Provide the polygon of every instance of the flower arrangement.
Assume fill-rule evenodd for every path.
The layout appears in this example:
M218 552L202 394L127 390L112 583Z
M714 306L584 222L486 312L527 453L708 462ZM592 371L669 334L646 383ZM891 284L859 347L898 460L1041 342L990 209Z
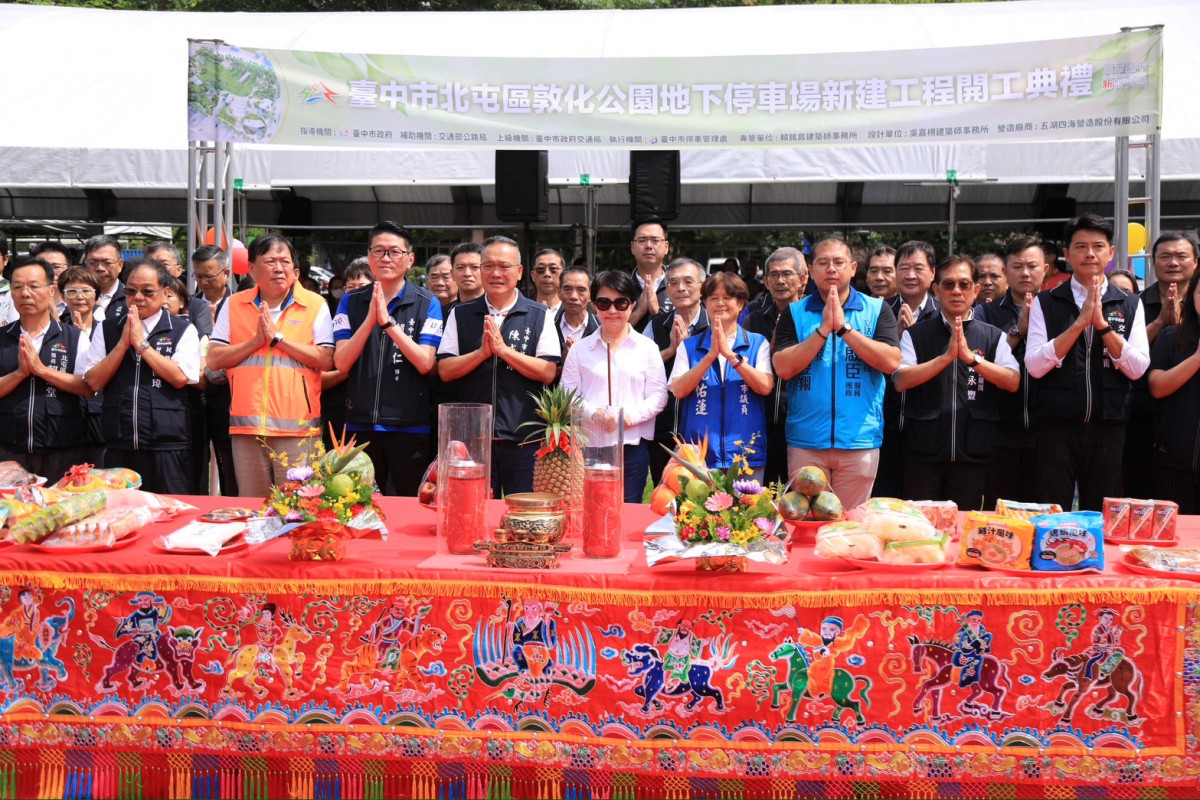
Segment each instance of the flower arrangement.
M287 453L271 452L270 459L288 468L284 483L272 487L264 505L265 515L281 517L284 522L309 522L324 521L348 524L373 507L374 470L370 460L363 451L366 445L356 445L353 436L348 441L334 437L334 449L327 453L316 429L311 429L305 437L301 463L290 465Z

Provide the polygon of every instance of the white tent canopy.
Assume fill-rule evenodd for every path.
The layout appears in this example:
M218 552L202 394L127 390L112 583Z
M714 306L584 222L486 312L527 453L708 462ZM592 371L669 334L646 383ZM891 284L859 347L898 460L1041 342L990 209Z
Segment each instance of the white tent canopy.
M757 53L848 52L978 45L1113 33L1123 27L1165 24L1164 104L1160 169L1169 211L1200 215L1200 108L1193 96L1200 79L1200 55L1190 39L1200 27L1200 5L1188 0L1150 0L1136 4L1113 0L885 6L832 5L628 11L430 13L226 14L106 11L38 6L0 5L0 73L6 80L0 132L0 224L6 219L59 219L163 222L182 219L187 175L186 91L188 39L220 39L238 46L320 51L444 55L460 50L488 56L595 57L737 55L753 58ZM944 205L945 192L935 187L902 187L905 182L937 182L953 168L961 180L1013 186L964 186L962 201L968 207L973 196L995 206L988 214L1006 220L1036 212L1039 184L1071 184L1070 195L1085 204L1086 184L1104 184L1101 194L1111 199L1114 153L1112 140L825 147L682 152L684 205L712 206L694 224L773 224L779 215L770 207L813 206L798 222L849 221L828 206L845 202L845 184L866 183L850 191L852 205L893 204L899 218L924 204ZM488 221L494 166L491 147L442 151L235 147L235 172L250 191L252 219L277 213L285 192L310 204L316 224L357 224L392 206L415 214L414 224L477 224ZM549 171L556 208L552 222L578 222L580 176L605 187L600 201L611 209L600 221L622 222L629 155L621 151L550 151ZM1130 162L1135 179L1145 163L1135 151Z

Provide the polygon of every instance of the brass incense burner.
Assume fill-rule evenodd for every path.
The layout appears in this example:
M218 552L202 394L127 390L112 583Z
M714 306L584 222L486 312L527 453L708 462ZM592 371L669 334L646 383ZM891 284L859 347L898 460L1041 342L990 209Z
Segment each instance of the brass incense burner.
M557 569L559 555L570 551L570 545L560 543L567 529L567 518L562 509L562 499L556 494L531 492L509 495L504 498L508 507L501 520L501 527L495 531L494 541L476 543L475 549L486 553L489 567L533 569Z

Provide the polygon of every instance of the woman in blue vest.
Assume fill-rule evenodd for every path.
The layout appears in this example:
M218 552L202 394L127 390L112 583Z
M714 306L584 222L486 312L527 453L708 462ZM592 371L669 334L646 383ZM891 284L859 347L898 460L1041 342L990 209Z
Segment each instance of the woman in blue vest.
M737 322L749 299L749 291L744 281L734 272L720 272L707 277L701 289L701 298L710 320L710 329L687 339L677 353L668 386L672 394L684 403L679 432L689 441L696 441L708 433L709 445L707 462L710 467L728 468L743 450L756 479L762 480L766 449L763 441L766 419L766 397L773 390L775 380L771 363L768 340L762 335L745 331Z

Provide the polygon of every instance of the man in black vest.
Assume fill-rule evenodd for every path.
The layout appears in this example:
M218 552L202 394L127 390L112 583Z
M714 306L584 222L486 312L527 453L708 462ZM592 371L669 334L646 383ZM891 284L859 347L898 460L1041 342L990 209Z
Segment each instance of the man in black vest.
M492 444L491 483L495 495L532 491L533 469L538 445L535 441L524 443L529 431L519 429L524 422L537 422L535 396L554 379L561 351L551 312L544 306L525 298L517 289L523 270L519 246L511 239L495 235L484 242L481 269L485 295L452 308L438 352L440 377L445 381L457 381L453 389L459 402L490 403L493 407L494 438Z
M973 317L972 307L980 291L976 264L967 256L949 256L937 266L934 285L942 314L911 325L901 336L901 367L893 376L895 386L905 399L902 415L904 471L904 498L950 500L964 510L979 510L982 506L986 466L991 457L996 427L1000 417L1000 391L1014 392L1020 383L1019 367L1001 330Z
M84 437L84 426L80 396L90 396L91 391L83 381L85 355L88 344L87 334L58 320L53 308L53 266L39 259L17 258L13 264L11 290L17 320L0 328L0 460L17 460L28 470L55 483L72 464Z
M985 485L985 509L993 509L997 500L1002 499L1030 502L1040 496L1037 481L1037 456L1034 433L1036 421L1036 388L1030 380L1024 363L1029 314L1047 271L1047 254L1044 246L1037 237L1025 236L1010 241L1005 250L1006 295L997 300L976 307L976 318L1004 331L1007 343L1021 367L1021 383L1016 393L1001 397L1001 421Z
M375 466L377 483L384 494L395 496L415 496L430 458L431 385L428 376L435 367L437 347L441 342L443 327L440 301L430 292L405 280L414 258L410 232L394 222L380 222L368 234L368 256L375 283L343 295L333 321L336 369L347 374L346 407L346 428L368 443L367 452Z
M164 287L170 276L156 264L144 264L133 269L126 284L128 311L119 318L106 318L99 332L94 332L87 358L85 379L93 391L105 390L101 425L106 447L106 467L126 467L141 473L143 489L157 493L187 494L192 476L186 386L198 383L200 368L199 337L192 323L164 311Z
M744 326L747 331L759 333L772 342L779 317L792 303L802 298L810 276L803 254L795 248L785 247L776 250L766 259L766 290L763 294L767 301L748 314ZM786 381L777 380L768 401L765 439L761 444L766 447L766 461L764 477L767 482L784 482L788 480L786 435L787 401Z
M97 321L119 319L123 318L127 307L125 291L120 279L124 264L120 241L116 237L102 234L90 238L85 242L83 263L94 273L100 285L100 292L97 298L94 314Z
M635 221L632 227L631 251L637 261L633 275L642 292L630 316L630 323L638 332L645 331L652 319L670 310L671 306L670 296L666 281L666 272L663 265L670 248L666 224L655 216Z
M1149 358L1144 311L1138 298L1108 283L1103 274L1114 253L1112 223L1089 212L1068 222L1065 228L1066 257L1074 272L1069 281L1039 294L1029 316L1029 332L1025 361L1030 377L1038 382L1038 420L1036 438L1039 460L1038 480L1043 499L1070 509L1077 482L1080 510L1100 510L1104 496L1115 496L1119 490L1125 427L1129 414L1132 382L1147 370Z
M699 263L689 258L675 258L665 269L665 284L668 294L667 309L658 314L645 329L644 334L654 340L659 348L667 375L671 374L677 350L688 337L704 332L709 328L708 314L700 300L701 289L704 279L704 271ZM670 396L666 407L656 418L654 443L650 448L650 478L657 484L670 457L661 446L674 447L674 435L679 429L682 401Z
M900 245L895 254L896 276L898 293L886 301L897 319L897 331L901 336L912 324L929 319L937 319L939 312L938 301L929 290L932 285L937 258L933 246L928 242L913 240ZM903 496L904 470L902 451L903 436L901 427L904 400L889 380L886 384L884 399L884 427L883 440L879 450L879 464L873 489L874 496L897 497Z

